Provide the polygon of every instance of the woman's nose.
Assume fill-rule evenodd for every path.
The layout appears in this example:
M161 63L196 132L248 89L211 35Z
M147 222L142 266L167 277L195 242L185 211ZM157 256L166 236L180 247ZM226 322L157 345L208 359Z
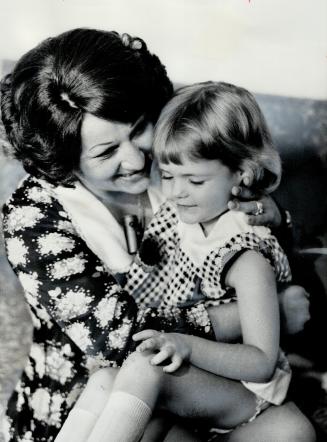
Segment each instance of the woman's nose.
M120 150L121 160L120 164L122 169L135 171L144 169L145 163L145 155L139 147L129 140L123 143Z

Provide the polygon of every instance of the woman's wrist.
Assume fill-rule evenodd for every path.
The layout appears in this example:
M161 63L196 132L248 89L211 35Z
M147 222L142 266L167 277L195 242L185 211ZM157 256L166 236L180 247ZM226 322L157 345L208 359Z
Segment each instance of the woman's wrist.
M276 224L275 228L286 229L291 229L292 227L292 219L290 211L282 207L277 200L273 197L271 197L275 204L279 212L280 216L280 223L278 224Z
M278 226L276 225L272 227L272 231L285 251L288 257L292 255L294 246L293 229L292 218L290 212L282 207L280 205L274 198L273 200L280 213L280 222Z

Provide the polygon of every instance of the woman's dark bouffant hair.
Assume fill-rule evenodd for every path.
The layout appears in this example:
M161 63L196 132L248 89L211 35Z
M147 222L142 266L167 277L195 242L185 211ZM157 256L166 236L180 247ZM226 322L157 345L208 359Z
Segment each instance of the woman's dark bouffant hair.
M156 121L161 110L173 93L173 88L164 68L157 56L150 54L144 41L138 38L133 38L128 35L91 29L75 29L44 41L27 53L19 60L11 74L7 75L1 82L1 108L2 118L8 138L14 149L14 156L22 162L26 171L37 177L43 177L49 181L58 184L69 184L74 178L73 173L79 163L81 144L80 132L83 115L89 113L101 118L121 122L131 123L144 113L152 122Z
M166 164L172 162L176 164L181 164L184 156L194 160L203 159L211 160L218 159L233 171L246 171L252 178L253 187L261 191L270 192L278 186L281 175L281 163L279 155L274 146L264 117L255 99L246 89L223 82L203 82L181 88L163 109L155 129L154 144L154 152L158 160Z

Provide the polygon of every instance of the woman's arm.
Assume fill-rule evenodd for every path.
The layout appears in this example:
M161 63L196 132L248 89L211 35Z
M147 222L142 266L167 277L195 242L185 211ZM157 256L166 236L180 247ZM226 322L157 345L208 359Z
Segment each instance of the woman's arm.
M44 201L37 202L27 199L25 195L43 191L40 187L27 187L22 190L25 199L20 197L4 207L4 231L8 258L24 289L26 298L33 314L37 317L37 321L44 320L51 329L58 327L73 341L80 351L88 356L120 362L132 333L137 309L134 300L124 292L75 230L63 208L56 200L46 201L50 196L44 194Z

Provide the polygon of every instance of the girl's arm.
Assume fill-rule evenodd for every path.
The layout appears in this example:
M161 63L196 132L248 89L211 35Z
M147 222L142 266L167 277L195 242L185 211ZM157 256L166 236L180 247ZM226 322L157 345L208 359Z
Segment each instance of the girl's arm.
M174 371L180 366L181 360L189 360L192 365L221 376L233 379L255 382L267 382L273 374L277 359L279 347L279 311L274 272L266 260L259 253L252 251L247 251L233 264L226 277L226 284L235 288L237 293L241 326L243 338L243 344L227 344L205 340L199 337L176 334L163 334L155 333L151 335L147 330L136 335L136 340L148 339L140 345L140 350L158 349L159 353L154 356L153 363L158 364L168 358L172 358L172 363L165 371Z
M280 319L281 334L286 335L293 335L302 331L306 322L310 320L310 313L309 309L310 305L309 296L308 292L301 286L297 285L288 285L278 292L278 297L281 320ZM212 307L207 309L215 334L217 342L232 342L239 341L242 335L239 313L237 304L235 302Z
M226 344L211 342L206 343L206 349L196 337L190 337L191 345L190 362L194 365L219 375L229 378L255 382L265 382L271 378L276 364L279 347L279 310L274 271L263 256L254 251L247 251L237 259L227 274L226 279L226 285L236 288L243 340L243 344Z

